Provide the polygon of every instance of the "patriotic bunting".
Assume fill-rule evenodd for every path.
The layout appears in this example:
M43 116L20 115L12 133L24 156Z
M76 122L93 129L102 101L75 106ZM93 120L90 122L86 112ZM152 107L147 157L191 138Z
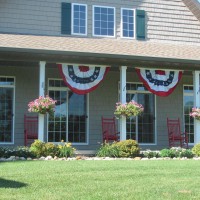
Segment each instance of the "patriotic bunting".
M174 90L180 80L182 76L182 71L172 70L164 70L146 69L142 69L136 68L136 72L138 73L140 79L148 90L157 95L160 96L164 97L170 95Z
M71 64L58 64L58 67L60 71L60 73L65 83L73 92L78 94L82 94L82 95L90 92L96 89L101 81L103 80L108 71L109 71L110 67L100 66L87 66Z

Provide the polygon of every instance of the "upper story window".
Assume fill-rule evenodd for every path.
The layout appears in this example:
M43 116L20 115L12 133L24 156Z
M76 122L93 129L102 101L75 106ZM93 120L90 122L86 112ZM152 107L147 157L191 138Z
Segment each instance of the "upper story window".
M93 35L96 36L102 36L111 37L115 37L115 8L113 7L95 6L93 6Z
M122 37L125 38L130 38L134 39L135 37L135 11L134 9L122 8L121 11L121 29Z
M72 6L72 34L77 35L87 35L87 5L83 4L77 4L73 3Z

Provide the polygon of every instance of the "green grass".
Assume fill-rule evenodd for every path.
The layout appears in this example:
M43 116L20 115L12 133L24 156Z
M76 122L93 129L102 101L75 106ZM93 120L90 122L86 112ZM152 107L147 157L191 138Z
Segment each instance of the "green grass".
M174 200L179 199L183 200L200 199L200 161L188 160L141 161L129 161L118 160L114 161L50 161L0 162L0 199L12 200L16 199L23 200L30 200L34 199L41 200L53 200L58 199L69 200L73 199L74 200L118 200L116 199L123 200L158 200L169 199Z

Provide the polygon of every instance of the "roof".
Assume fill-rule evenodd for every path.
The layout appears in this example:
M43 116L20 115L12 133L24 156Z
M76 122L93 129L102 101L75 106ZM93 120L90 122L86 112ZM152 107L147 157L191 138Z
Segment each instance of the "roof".
M27 52L36 52L40 50L47 53L54 52L59 53L71 53L78 54L85 53L94 55L105 54L111 56L139 56L142 60L142 57L159 58L177 59L190 60L198 61L198 64L200 64L200 46L198 45L185 44L171 43L167 43L144 41L130 40L102 38L85 38L63 37L42 36L24 35L0 34L0 53L4 51Z
M199 21L200 21L200 3L196 0L182 0L185 4Z

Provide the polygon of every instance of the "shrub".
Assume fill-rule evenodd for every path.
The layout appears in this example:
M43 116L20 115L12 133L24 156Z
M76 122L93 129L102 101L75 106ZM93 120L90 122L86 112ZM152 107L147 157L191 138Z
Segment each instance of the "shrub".
M174 157L178 158L179 157L183 157L192 158L193 156L193 154L191 150L190 149L186 149L179 147L173 147L170 149L162 149L160 152L161 157L168 157L172 158Z
M119 149L115 146L111 144L107 143L104 143L97 152L96 155L99 157L119 157Z
M143 152L143 156L149 158L151 158L156 157L156 158L160 157L160 152L158 151L145 150L147 151Z
M192 149L192 151L196 156L200 156L200 143L196 144Z
M52 157L60 155L59 154L59 150L58 145L54 145L53 143L45 143L45 149L43 150L45 150L43 154L45 156L52 156Z
M58 145L59 153L59 155L57 156L62 157L71 157L74 153L74 152L76 149L71 146L71 143L64 143L62 140L61 143L62 141L61 145Z
M20 146L15 148L1 147L0 150L0 157L9 158L10 156L25 157L23 158L31 157L31 158L35 157L28 147L27 147Z
M45 143L40 141L41 140L35 140L33 144L32 142L30 149L32 153L33 152L34 155L38 158L42 156L45 156L45 149L46 151Z
M135 157L139 155L140 151L139 145L138 145L137 141L133 140L126 140L118 142L112 144L112 146L116 147L119 151L119 157Z
M181 153L180 151L180 157L182 157L193 158L194 156L193 152L191 151L193 150L187 149L183 149Z
M163 157L168 157L172 158L175 157L174 153L172 153L174 152L169 149L162 149L160 152L160 156Z

